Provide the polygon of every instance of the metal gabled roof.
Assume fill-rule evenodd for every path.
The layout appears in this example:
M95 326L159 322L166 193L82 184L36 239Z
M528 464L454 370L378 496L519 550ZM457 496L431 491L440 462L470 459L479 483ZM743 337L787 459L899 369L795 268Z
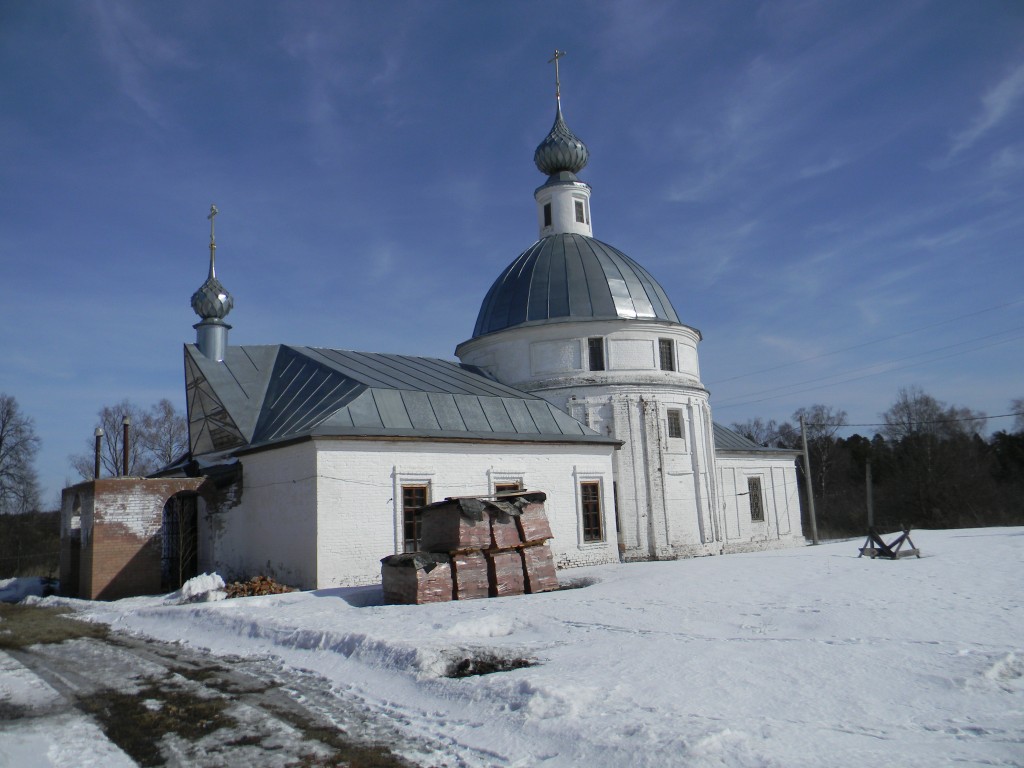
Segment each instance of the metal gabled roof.
M306 436L368 436L441 439L489 439L523 441L615 442L578 422L543 399L493 381L473 366L432 358L281 345L228 348L223 363L208 359L193 345L186 345L186 370L191 448L193 455L274 443Z
M717 423L713 423L713 433L716 452L742 452L747 453L752 452L791 455L799 452L788 449L764 447L735 431L725 427Z
M594 238L574 233L562 233L542 238L524 252L506 268L494 283L482 303L472 338L522 324L574 320L605 319L653 319L677 323L681 322L665 291L644 268L617 249Z

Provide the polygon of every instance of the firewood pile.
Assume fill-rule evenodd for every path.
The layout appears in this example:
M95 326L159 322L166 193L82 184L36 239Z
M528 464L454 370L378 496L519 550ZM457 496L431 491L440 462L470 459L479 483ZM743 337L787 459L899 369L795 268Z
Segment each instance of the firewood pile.
M392 555L382 559L382 581L386 602L411 604L535 593L553 590L559 587L549 540L553 537L544 508L545 494L541 492L520 492L493 497L449 498L422 508L420 552Z
M283 585L266 576L258 575L246 581L239 581L228 584L225 588L227 598L232 598L279 594L295 591L294 587Z

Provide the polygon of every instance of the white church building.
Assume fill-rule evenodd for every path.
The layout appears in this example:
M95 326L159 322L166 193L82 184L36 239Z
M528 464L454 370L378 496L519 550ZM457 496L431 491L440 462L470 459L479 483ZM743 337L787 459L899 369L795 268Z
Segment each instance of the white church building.
M726 553L803 544L794 452L763 448L714 422L697 360L701 332L680 321L667 292L639 263L593 236L589 186L576 176L588 162L588 149L566 126L558 98L554 126L535 151L534 163L547 180L535 191L539 238L501 271L482 303L472 336L455 347L459 362L430 358L280 345L229 346L226 317L234 302L215 275L212 217L209 277L191 300L198 316L196 343L184 346L190 455L165 473L209 477L197 504L198 569L236 578L262 574L305 589L372 583L380 579L380 557L417 548L419 506L448 497L488 495L517 488L546 492L556 562L560 567Z

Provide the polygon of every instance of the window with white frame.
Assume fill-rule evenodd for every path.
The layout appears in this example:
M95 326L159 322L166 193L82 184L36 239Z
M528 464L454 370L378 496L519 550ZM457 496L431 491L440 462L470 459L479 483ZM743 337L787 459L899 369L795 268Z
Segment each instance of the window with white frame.
M488 486L492 495L509 492L518 491L526 490L525 477L525 472L520 469L491 469L487 471L488 479Z
M765 518L762 491L761 479L758 477L752 477L747 479L748 485L748 496L749 500L751 517L752 521L759 521L763 522Z
M580 507L583 539L585 542L604 541L604 534L602 521L601 494L601 485L599 481L582 481L579 486L580 494Z
M421 509L429 503L429 484L411 484L402 486L401 491L403 542L403 551L408 552L415 552L419 550L422 516Z

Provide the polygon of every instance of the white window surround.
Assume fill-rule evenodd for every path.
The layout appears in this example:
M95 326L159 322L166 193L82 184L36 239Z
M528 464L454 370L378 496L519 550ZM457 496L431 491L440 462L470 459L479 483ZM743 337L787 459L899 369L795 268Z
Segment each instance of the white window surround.
M677 362L676 343L674 339L662 337L658 339L658 343L657 347L658 353L658 366L660 370L668 372L674 372L678 370Z
M609 504L606 495L606 475L604 471L594 468L574 466L573 472L577 531L577 547L582 550L607 547L610 533L608 523ZM602 536L600 540L584 541L581 483L596 482L599 486L599 493L598 497L601 508L601 526Z
M748 496L748 513L752 513L752 500L749 498L750 494L750 480L757 480L760 492L760 505L762 516L759 520L751 515L750 521L752 525L765 526L769 523L769 515L766 497L768 491L771 487L763 473L757 472L750 473L746 472L742 474L747 485L746 495ZM741 487L738 492L745 493Z
M686 436L686 431L685 420L683 417L683 409L679 407L668 407L666 410L666 434L670 440L685 440ZM679 434L675 435L671 434L672 429L673 416L674 415Z
M492 496L496 491L496 486L502 484L511 484L518 483L520 488L527 490L529 489L525 479L526 474L524 470L502 469L495 469L493 468L487 471L488 479L488 491Z
M404 535L403 496L402 487L410 485L421 485L427 487L427 504L432 502L434 493L433 480L436 473L433 469L421 469L409 467L404 468L395 465L392 472L393 486L392 505L393 503L394 539L395 553L404 553L405 540Z
M572 195L572 212L576 222L585 225L590 223L590 207L586 198L579 195Z

